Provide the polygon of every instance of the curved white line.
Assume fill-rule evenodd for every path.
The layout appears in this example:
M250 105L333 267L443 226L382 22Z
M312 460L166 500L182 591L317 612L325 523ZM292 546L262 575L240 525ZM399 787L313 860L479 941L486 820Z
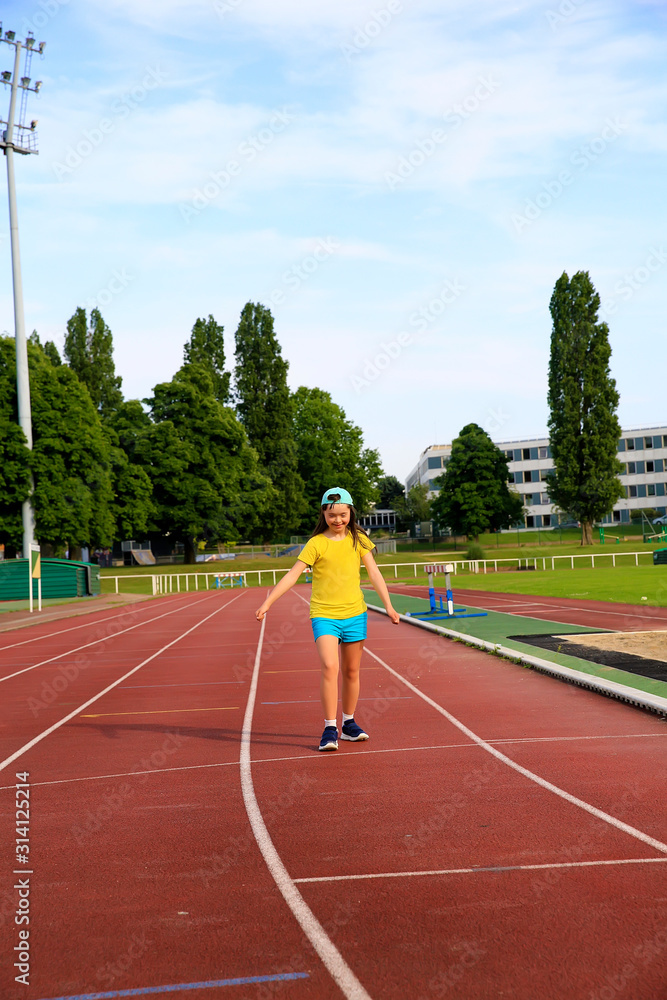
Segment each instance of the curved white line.
M641 841L661 852L667 854L667 845L569 793L518 764L481 738L446 710L391 667L365 646L365 651L400 681L442 715L475 743L500 761L545 789L589 813L599 819Z
M246 810L255 839L266 864L278 888L295 918L330 974L348 1000L371 1000L370 996L356 977L307 904L288 873L272 841L262 816L255 794L252 777L250 751L252 724L266 619L262 623L243 726L240 755L240 772L242 793Z

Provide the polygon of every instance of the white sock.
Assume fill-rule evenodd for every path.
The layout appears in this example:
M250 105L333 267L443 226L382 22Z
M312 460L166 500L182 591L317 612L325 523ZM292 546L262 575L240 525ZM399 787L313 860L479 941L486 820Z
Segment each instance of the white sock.
M354 718L354 714L347 714L343 712L342 714L343 724L347 721L351 720Z
M335 718L330 720L329 719L325 719L325 728L328 727L336 727L336 720Z

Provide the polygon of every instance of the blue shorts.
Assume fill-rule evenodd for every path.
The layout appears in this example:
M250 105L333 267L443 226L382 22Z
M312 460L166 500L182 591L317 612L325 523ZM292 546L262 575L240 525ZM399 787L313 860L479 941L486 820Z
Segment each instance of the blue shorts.
M345 619L329 619L321 617L311 618L311 624L315 641L323 635L330 635L336 637L339 642L353 642L365 640L367 636L367 611L359 615Z

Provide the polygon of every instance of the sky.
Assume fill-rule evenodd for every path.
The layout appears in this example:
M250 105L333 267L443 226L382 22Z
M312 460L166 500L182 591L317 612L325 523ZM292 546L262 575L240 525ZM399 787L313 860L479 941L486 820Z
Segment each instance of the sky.
M608 325L623 428L653 426L667 422L665 317L667 313L667 202L664 195L667 142L667 5L661 0L306 0L12 0L2 5L3 28L47 42L43 57L34 56L29 76L44 82L38 95L30 94L27 120L37 119L39 156L15 156L26 327L62 347L67 320L78 306L99 308L113 333L116 366L126 398L143 398L178 369L195 319L212 314L225 328L227 358L233 367L234 333L247 300L270 307L292 386L320 386L363 431L365 446L378 449L386 473L404 480L428 445L450 442L467 422L477 422L497 441L545 435L548 413L546 400L553 285L563 272L589 271ZM14 333L7 200L0 209L0 332ZM13 49L0 45L0 70L11 68ZM5 88L1 116L6 118L10 92Z

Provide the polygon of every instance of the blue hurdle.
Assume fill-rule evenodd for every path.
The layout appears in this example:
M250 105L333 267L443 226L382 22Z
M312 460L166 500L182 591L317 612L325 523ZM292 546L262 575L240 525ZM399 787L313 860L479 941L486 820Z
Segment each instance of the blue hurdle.
M426 612L406 612L407 616L430 620L439 620L447 618L463 618L488 616L487 612L464 613L466 608L454 608L454 602L451 584L451 573L455 570L452 563L426 565L424 568L428 575L430 611ZM442 595L435 595L434 576L439 573L444 574L445 580L447 609L445 613ZM439 609L436 604L436 598L439 598Z

